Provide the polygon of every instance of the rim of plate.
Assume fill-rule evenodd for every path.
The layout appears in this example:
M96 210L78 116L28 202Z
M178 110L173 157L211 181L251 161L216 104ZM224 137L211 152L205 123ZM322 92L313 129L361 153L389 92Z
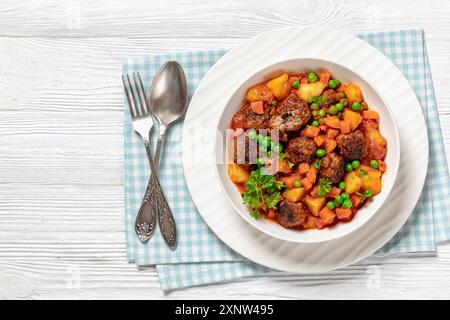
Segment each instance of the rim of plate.
M182 145L184 175L189 192L202 217L211 230L229 247L248 259L271 268L290 272L311 273L329 271L352 264L370 255L387 243L401 228L410 216L421 194L427 173L429 150L427 129L422 109L412 88L398 68L382 53L377 49L359 38L344 32L312 26L300 26L272 30L253 37L227 52L208 72L199 85L193 97L185 118ZM281 61L303 57L308 58L321 58L339 63L351 70L358 69L357 73L376 88L377 92L382 93L388 105L397 106L392 110L400 135L402 152L397 180L388 198L376 214L361 227L347 235L334 240L317 243L294 243L273 238L251 226L234 211L222 191L214 173L215 163L190 163L192 143L189 134L189 123L200 120L215 138L214 118L222 113L210 105L224 107L229 96L234 92L236 77L245 78L261 67ZM206 156L214 152L215 148L205 144L202 151ZM401 115L396 113L406 106L410 112ZM404 161L406 153L417 161ZM222 79L220 89L216 86L218 78ZM300 56L293 48L299 52L309 52ZM357 51L360 55L349 54ZM339 52L330 58L331 53ZM411 129L411 122L416 125ZM274 48L282 49L274 52ZM416 174L408 174L407 170ZM286 47L280 46L289 43Z
M372 204L370 215L366 214L357 221L351 220L346 226L346 230L340 234L336 235L329 235L323 234L323 238L317 240L299 239L288 238L287 234L282 235L278 235L269 230L265 230L260 224L254 222L249 216L248 211L244 213L237 207L231 197L228 193L220 178L219 169L219 165L215 165L215 174L227 199L235 211L248 223L260 231L280 240L296 243L318 243L337 239L347 235L355 231L364 224L368 222L379 210L387 199L389 194L394 186L396 181L401 154L399 133L395 118L393 114L390 106L384 97L370 81L363 78L363 79L379 97L384 105L393 124L393 130L395 134L396 146L394 152L397 156L394 161L388 164L390 180L388 186L383 182L383 187L385 194L385 201ZM270 64L260 68L242 81L237 84L238 89L246 82L256 74L260 73L267 69L271 68L274 64ZM336 62L331 62L327 60L315 58L314 59L322 62L323 64L330 63L334 64L343 69L347 69L352 73L359 75L356 71ZM313 60L313 58L302 58L292 59L276 63L275 64L284 63L296 60L307 59ZM217 128L225 110L221 110L220 115L217 120L216 126ZM235 91L227 100L226 106L228 106ZM320 229L318 232L325 231ZM216 164L218 160L216 157Z

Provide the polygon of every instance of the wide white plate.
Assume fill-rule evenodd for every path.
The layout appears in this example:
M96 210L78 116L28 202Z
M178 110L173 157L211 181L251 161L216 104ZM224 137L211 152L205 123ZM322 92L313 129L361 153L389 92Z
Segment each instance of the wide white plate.
M410 85L393 63L379 51L365 42L351 35L342 32L314 27L295 27L270 31L253 38L230 51L216 63L201 82L192 100L185 118L183 133L183 163L186 182L194 202L206 223L224 243L243 256L255 262L275 269L294 272L309 273L328 271L351 264L375 252L396 234L412 212L423 188L428 162L428 139L425 121L421 107ZM218 122L223 109L238 85L258 70L281 61L301 58L316 58L334 62L354 71L369 82L384 98L392 110L400 135L401 157L396 184L387 200L374 217L355 231L338 239L319 243L303 244L288 242L268 236L247 223L232 207L223 193L216 174L215 151L215 140Z

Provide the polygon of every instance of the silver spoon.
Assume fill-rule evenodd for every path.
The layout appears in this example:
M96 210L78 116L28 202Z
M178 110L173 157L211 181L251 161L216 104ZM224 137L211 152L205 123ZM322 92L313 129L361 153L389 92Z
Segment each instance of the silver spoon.
M149 105L152 112L158 122L159 128L159 135L155 155L155 163L159 163L160 156L168 127L174 122L184 115L188 105L187 102L188 98L187 81L183 70L180 64L174 61L169 61L161 67L155 76L150 89Z
M154 77L150 90L149 105L151 111L158 123L159 129L159 133L154 161L158 164L160 159L161 152L166 135L167 130L171 124L183 116L187 108L188 94L186 77L181 65L174 61L169 61L162 66ZM176 245L176 230L173 216L170 210L158 210L158 221L162 235L164 239L171 249L174 249Z

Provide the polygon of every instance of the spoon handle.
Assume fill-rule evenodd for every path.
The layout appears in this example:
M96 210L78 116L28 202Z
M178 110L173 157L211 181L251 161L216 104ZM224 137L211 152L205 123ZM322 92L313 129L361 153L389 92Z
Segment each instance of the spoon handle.
M144 139L144 144L146 148L151 168L151 175L147 187L143 201L139 210L136 222L136 232L140 241L144 243L150 239L154 231L156 222L156 215L158 218L160 227L163 237L170 249L175 250L176 246L176 230L175 221L172 213L161 187L157 173L157 166L152 156L152 153L148 139Z
M162 150L163 149L163 145L166 138L165 134L167 127L167 125L160 123L159 128L159 134L157 142L154 160L157 167L158 167Z

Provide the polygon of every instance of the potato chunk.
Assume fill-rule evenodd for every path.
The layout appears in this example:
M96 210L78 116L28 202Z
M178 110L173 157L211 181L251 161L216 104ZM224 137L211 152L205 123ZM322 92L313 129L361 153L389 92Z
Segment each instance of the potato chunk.
M287 73L284 74L271 80L267 83L267 87L272 90L273 93L276 98L281 100L282 99L286 98L289 94L291 87L290 83L289 82L289 78Z
M361 123L363 119L361 115L357 112L353 111L349 109L345 109L343 115L344 122L345 121L349 121L351 129L351 130L355 130Z
M293 188L284 192L282 195L284 198L291 202L298 202L303 196L305 192L305 189L300 187L301 188Z
M259 84L252 87L247 91L246 98L248 102L267 101L271 100L273 98L273 94L266 84Z
M320 211L322 208L325 202L325 197L315 198L308 196L306 196L304 201L314 216L318 216Z
M361 102L363 99L362 93L360 87L353 83L349 83L344 89L344 92L347 98L350 103L355 102Z
M228 173L229 175L231 180L236 183L244 183L249 180L249 175L248 171L237 164L233 163L228 165Z
M297 92L298 96L302 99L306 101L310 98L321 95L326 86L323 82L317 81L319 82L311 83L304 83L300 84L300 86Z
M367 189L371 191L373 195L375 195L381 192L382 187L381 178L381 173L380 171L367 166L360 166L356 171L359 177L361 178L362 182L362 187L365 191Z
M356 171L353 171L346 174L344 179L345 185L345 192L349 194L351 194L357 192L361 188L362 184L362 179L357 175Z

